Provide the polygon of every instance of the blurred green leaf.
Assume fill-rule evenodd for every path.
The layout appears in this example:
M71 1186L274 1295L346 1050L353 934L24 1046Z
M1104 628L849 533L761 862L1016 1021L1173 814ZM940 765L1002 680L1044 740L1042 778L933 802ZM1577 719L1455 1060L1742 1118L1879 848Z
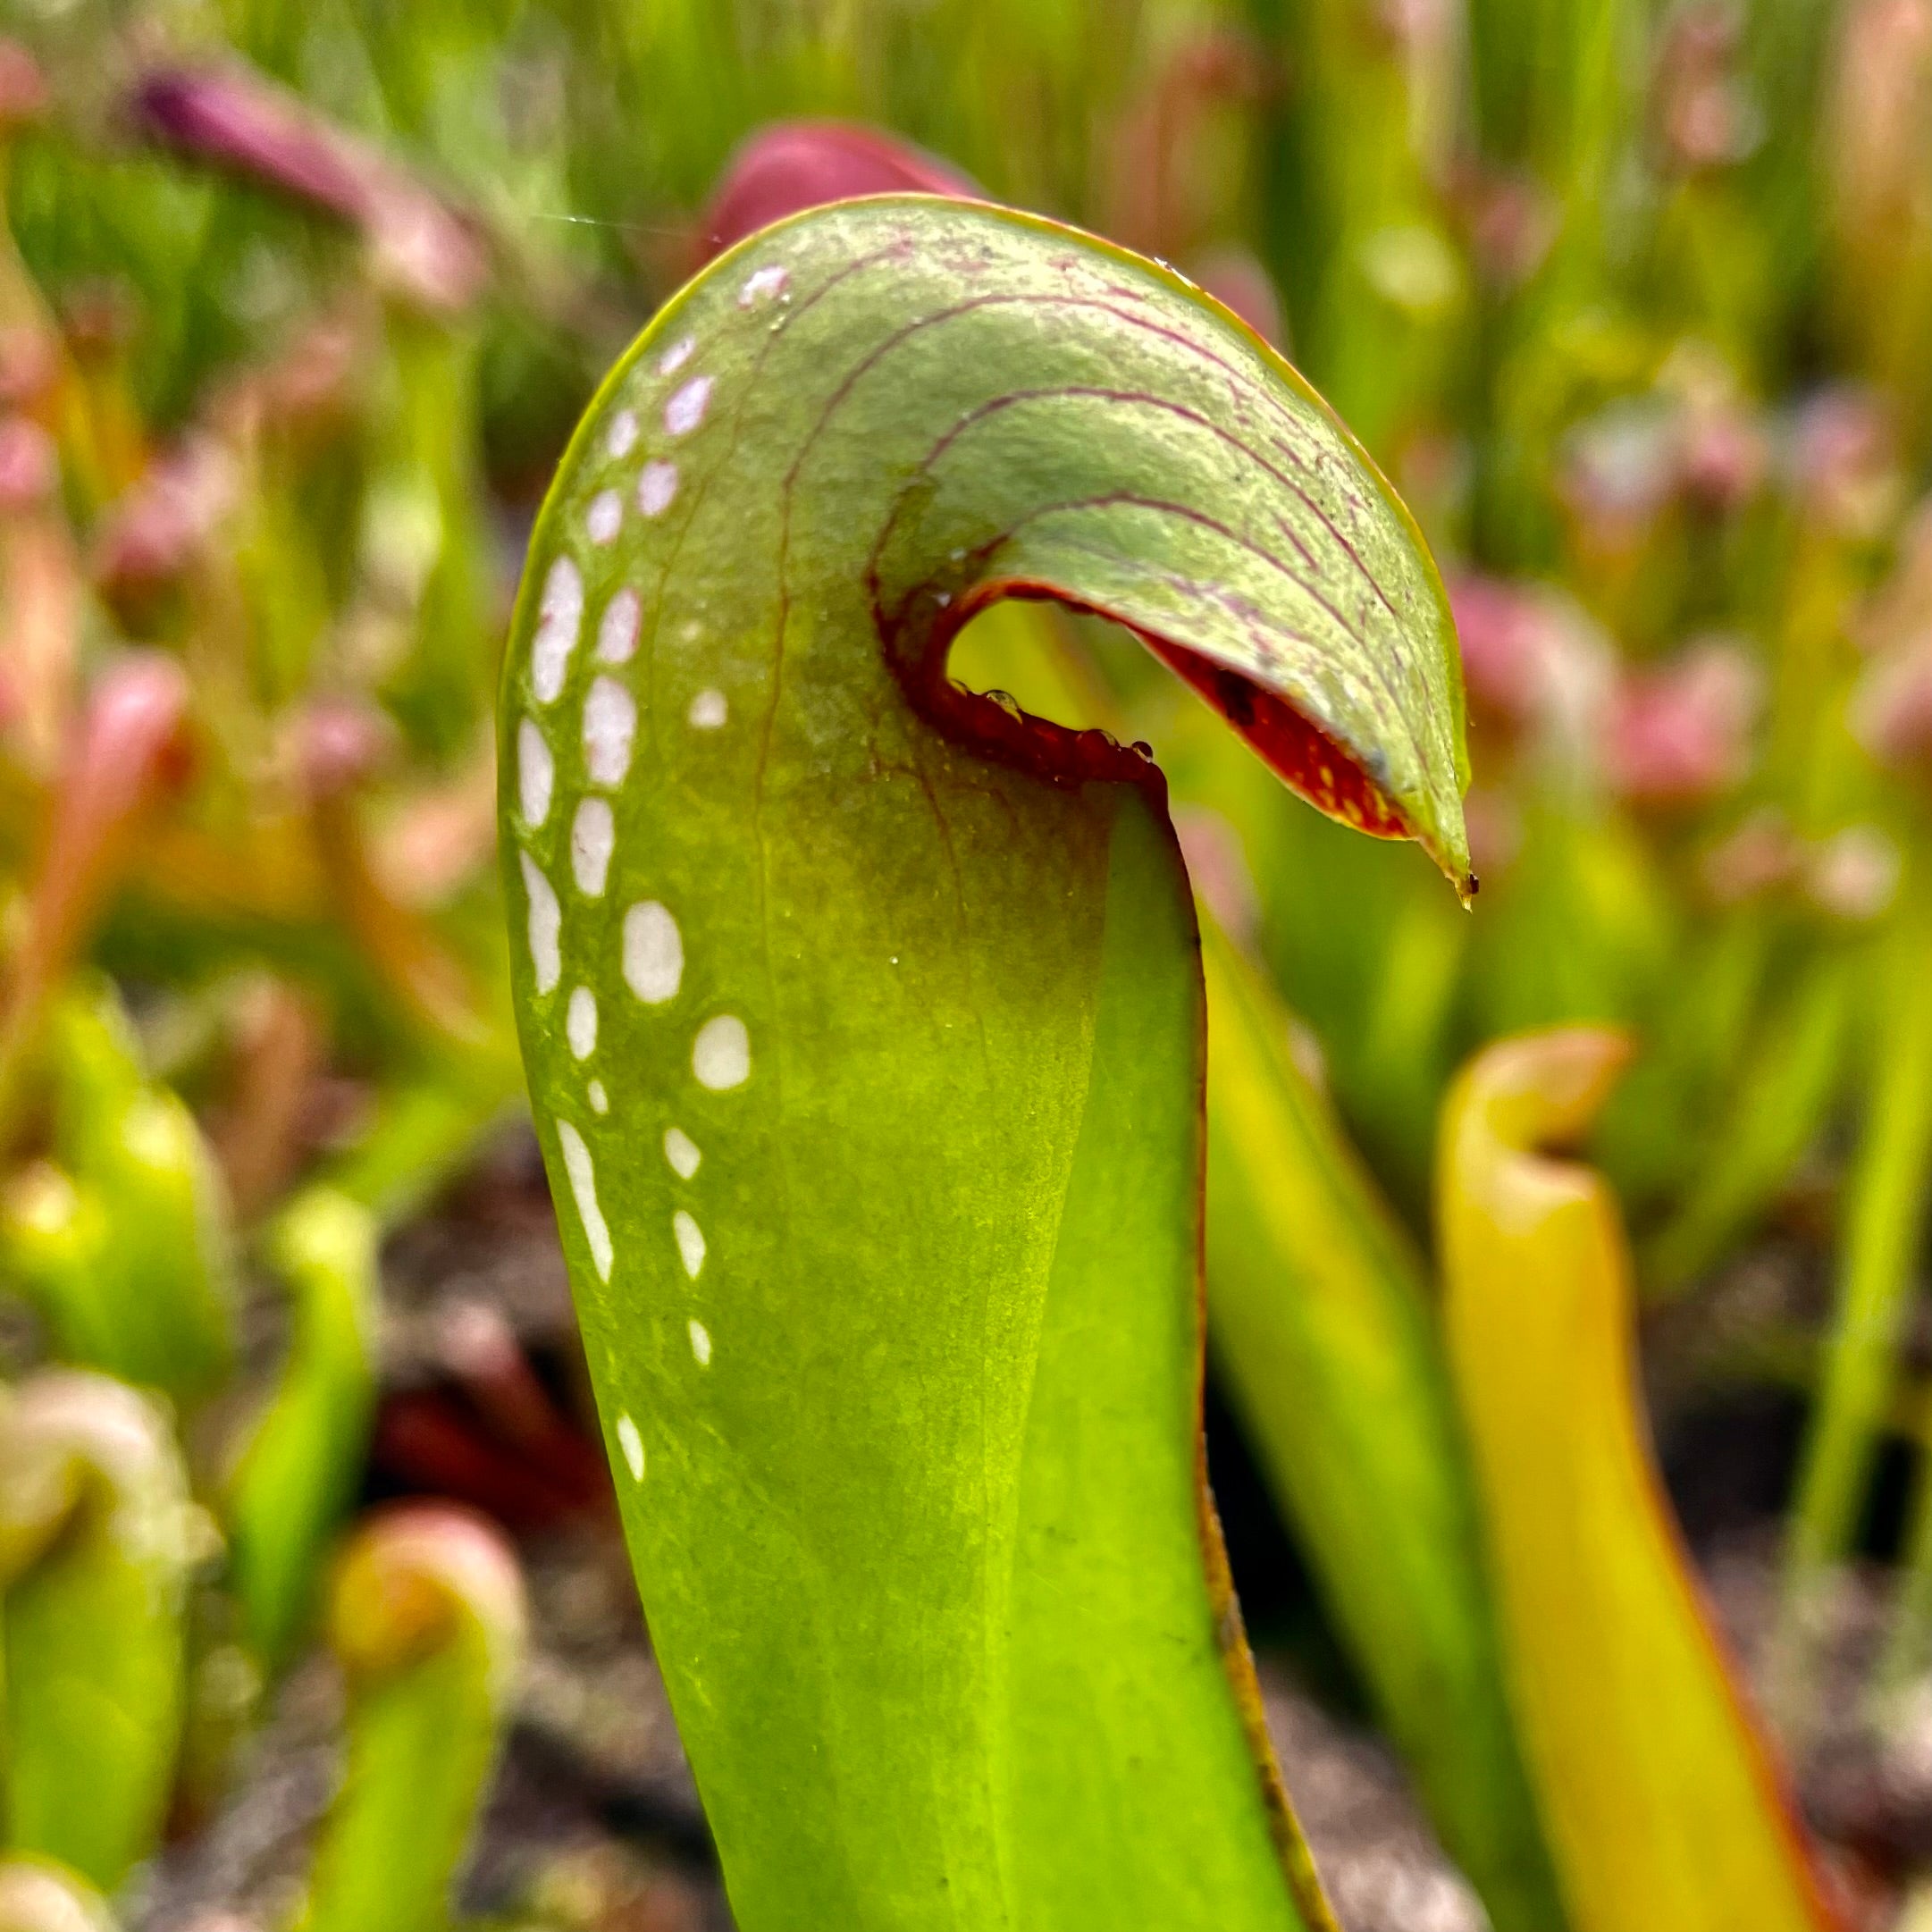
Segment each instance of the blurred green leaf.
M284 1663L313 1616L325 1555L357 1489L374 1405L374 1331L379 1296L376 1222L367 1211L334 1189L318 1186L304 1192L281 1212L267 1235L266 1254L290 1296L290 1337L275 1388L248 1432L224 1486L223 1510L231 1543L232 1574L247 1635L259 1655L273 1667Z
M1899 1374L1901 1348L1924 1248L1927 1202L1932 1196L1932 1001L1926 986L1927 962L1932 956L1932 895L1922 877L1909 883L1882 955L1870 1029L1871 1090L1844 1222L1835 1307L1790 1523L1785 1584L1786 1637L1799 1653L1785 1655L1787 1718L1796 1729L1815 1714L1804 1692L1812 1674L1805 1668L1819 1591L1852 1548L1877 1456L1886 1412Z
M1497 1931L1563 1926L1564 1917L1509 1717L1467 1463L1422 1265L1295 1060L1289 1016L1213 926L1203 925L1209 1016L1206 1248L1211 1339L1217 1360L1387 1726L1411 1765L1445 1844L1481 1894Z
M7 1850L55 1858L106 1893L119 1888L134 1865L159 1846L181 1725L184 1595L194 1546L185 1474L167 1424L152 1401L104 1375L48 1371L18 1388L0 1409L0 1583L4 1647L4 1837Z
M98 1241L92 1261L96 1353L70 1357L135 1382L158 1387L184 1406L214 1393L234 1369L237 1289L233 1236L225 1189L211 1150L187 1105L166 1087L146 1079L136 1041L110 985L96 980L80 985L63 1002L54 1019L55 1152L79 1189L98 1204Z
M299 1932L441 1932L451 1923L451 1895L478 1811L523 1656L526 1612L516 1558L500 1531L447 1504L394 1505L359 1524L340 1555L332 1580L328 1640L348 1681L347 1757L341 1786L321 1828L307 1897L294 1922Z

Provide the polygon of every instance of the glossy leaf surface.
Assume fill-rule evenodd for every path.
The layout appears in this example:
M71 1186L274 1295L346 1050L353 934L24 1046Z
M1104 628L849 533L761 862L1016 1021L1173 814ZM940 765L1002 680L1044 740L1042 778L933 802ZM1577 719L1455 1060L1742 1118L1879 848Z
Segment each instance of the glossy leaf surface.
M1614 1197L1600 1174L1546 1150L1572 1144L1590 1127L1622 1067L1627 1050L1617 1034L1581 1029L1523 1036L1485 1050L1457 1080L1446 1111L1439 1184L1450 1356L1478 1472L1515 1704L1574 1922L1581 1932L1817 1931L1833 1926L1767 1747L1744 1704L1704 1607L1655 1466L1639 1404L1630 1262Z
M756 235L676 297L605 384L539 521L506 673L499 738L517 993L533 1098L644 1601L743 1927L1291 1927L1326 1919L1261 1744L1256 1699L1198 1470L1201 994L1195 923L1156 774L1137 753L1020 717L945 681L945 650L970 612L1002 594L1051 595L1121 617L1197 685L1288 778L1353 822L1417 835L1461 882L1458 685L1444 602L1413 528L1351 441L1278 358L1174 276L1069 231L988 208L907 198L826 209Z

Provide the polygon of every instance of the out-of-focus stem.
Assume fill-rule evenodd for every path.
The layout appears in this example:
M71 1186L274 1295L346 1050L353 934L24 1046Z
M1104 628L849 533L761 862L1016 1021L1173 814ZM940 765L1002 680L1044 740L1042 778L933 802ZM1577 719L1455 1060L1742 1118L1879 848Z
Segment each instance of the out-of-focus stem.
M315 1187L296 1198L271 1231L266 1253L291 1294L291 1335L277 1387L239 1457L227 1486L225 1506L235 1581L248 1640L271 1667L284 1661L310 1614L326 1549L356 1492L374 1411L374 1328L379 1289L376 1223L367 1211L332 1189Z
M1892 1422L1915 1427L1919 1449L1899 1577L1886 1642L1871 1681L1881 1707L1891 1705L1932 1659L1932 1398L1921 1390L1915 1400L1908 1397L1909 1417L1901 1418L1894 1404ZM1928 1917L1932 1920L1932 1903L1928 1903ZM1881 1717L1894 1713L1881 1709Z
M164 789L185 768L184 732L189 700L188 682L178 663L156 654L140 653L119 660L98 681L59 779L30 897L26 935L14 957L0 1013L0 1146L7 1140L19 1102L22 1075L46 1001L81 948L131 853L140 821Z
M60 476L55 444L39 424L15 416L0 426L0 577L8 592L0 613L0 659L9 684L12 712L4 726L11 751L38 781L50 778L59 761L71 703L84 609L84 586L74 542L57 497Z
M348 1757L343 1785L323 1828L299 1932L434 1932L448 1923L449 1894L493 1759L504 1708L522 1658L526 1617L520 1574L507 1540L484 1520L446 1504L408 1504L378 1512L355 1533L336 1568L327 1634L349 1681Z
M398 903L374 869L360 816L359 785L379 757L382 727L376 717L360 707L326 703L314 706L304 722L303 761L311 805L315 851L336 915L353 936L398 1012L437 1048L471 1054L493 1044L469 975L418 911Z
M338 797L319 801L314 819L317 846L342 919L403 1011L440 1045L465 1054L495 1049L491 1029L479 1013L480 1003L463 967L419 915L394 902L373 872L351 800Z
M1898 1372L1898 1350L1922 1240L1928 1180L1932 1182L1932 1003L1925 980L1932 953L1932 895L1922 878L1911 882L1890 940L1873 1047L1873 1083L1867 1121L1851 1187L1833 1327L1788 1534L1779 1692L1786 1723L1801 1723L1806 1712L1810 1633L1824 1586L1852 1545ZM1927 1600L1932 1597L1932 1535L1922 1493L1892 1658L1894 1664L1922 1643Z
M302 1161L303 1110L310 1096L311 1082L323 1065L326 1044L322 1020L314 1004L288 981L266 976L251 991L242 1014L236 1073L212 1138L239 1221L247 1225L268 1209L285 1189Z
M158 1842L171 1785L181 1723L183 1597L191 1553L186 1477L179 1453L160 1410L124 1384L87 1372L52 1372L26 1383L0 1414L0 1583L4 1583L5 1841L13 1850L55 1858L105 1891L113 1892Z
M1821 1128L1844 1077L1847 1037L1857 995L1863 986L1863 955L1840 945L1818 961L1764 1027L1709 1158L1688 1185L1681 1209L1647 1247L1642 1272L1647 1290L1665 1297L1683 1290L1716 1261L1773 1198Z

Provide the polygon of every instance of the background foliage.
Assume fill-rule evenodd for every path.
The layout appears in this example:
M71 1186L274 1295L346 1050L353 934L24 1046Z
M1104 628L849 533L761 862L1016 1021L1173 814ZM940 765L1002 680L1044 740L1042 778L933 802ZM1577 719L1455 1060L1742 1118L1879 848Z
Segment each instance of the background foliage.
M1324 1089L1373 1177L1389 1269L1420 1281L1437 1110L1457 1064L1498 1035L1569 1021L1628 1029L1636 1057L1589 1142L1627 1215L1663 1441L1732 1450L1722 1520L1758 1556L1753 1659L1793 1751L1844 1715L1827 1690L1850 1670L1869 1778L1894 1793L1924 1731L1932 1650L1932 1508L1919 1285L1932 1133L1932 851L1925 814L1932 760L1932 13L1922 0L650 0L650 4L10 1L0 56L0 852L7 967L0 1018L1 1213L20 1375L57 1360L164 1390L186 1450L184 1670L245 1668L252 1689L220 1724L189 1700L175 1828L217 1802L249 1710L314 1640L326 1555L358 1498L382 1378L380 1266L521 1105L492 857L490 696L526 530L554 461L599 373L701 256L704 205L736 144L773 117L840 115L899 130L1009 199L1172 260L1277 339L1364 439L1421 520L1451 583L1471 691L1479 912L1465 917L1417 851L1358 840L1299 806L1127 641L1084 621L1016 640L995 613L954 667L1048 713L1150 742L1169 774L1198 886L1264 988L1295 1013L1290 1072ZM1382 1680L1345 1567L1288 1493L1301 1557L1323 1582L1263 1591L1262 1626L1331 1683ZM1814 1819L1883 1924L1932 1846L1924 1805L1834 1806L1808 1783ZM1269 1238L1234 1223L1215 1269L1236 1284ZM1232 1359L1222 1375L1272 1469L1262 1407ZM1442 1422L1388 1417L1391 1461Z

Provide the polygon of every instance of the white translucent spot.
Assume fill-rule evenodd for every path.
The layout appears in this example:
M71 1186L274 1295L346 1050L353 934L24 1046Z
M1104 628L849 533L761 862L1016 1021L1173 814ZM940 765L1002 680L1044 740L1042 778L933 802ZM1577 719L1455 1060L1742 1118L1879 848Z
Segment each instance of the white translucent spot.
M539 993L548 993L555 987L560 976L560 908L556 894L546 878L527 852L519 854L528 903L527 930L529 945Z
M687 335L668 349L658 363L659 374L668 376L676 373L684 366L694 351L694 338Z
M696 1173L701 1160L701 1151L682 1130L674 1126L666 1130L663 1139L663 1147L668 1163L680 1178L688 1180Z
M637 719L636 702L628 690L615 679L601 675L594 680L585 700L583 721L583 740L587 769L593 782L609 785L620 784L627 772Z
M665 407L664 425L667 433L674 437L681 437L693 432L701 423L707 411L715 380L708 374L692 378L674 392Z
M743 1022L735 1015L720 1014L705 1022L695 1037L693 1052L693 1070L701 1085L716 1092L740 1087L749 1076L750 1062L748 1033Z
M554 778L554 761L548 742L533 720L526 717L519 724L517 737L518 783L521 812L525 825L533 829L544 824L550 806Z
M612 419L606 437L605 447L607 455L614 459L627 456L636 443L639 426L634 412L627 407L618 411Z
M617 592L607 604L600 622L597 658L605 663L624 663L634 653L640 627L641 601L637 591L626 586Z
M728 719L728 707L725 693L715 688L708 688L698 693L692 701L687 715L690 725L696 729L710 730L721 728Z
M609 802L595 796L583 799L573 819L570 842L573 875L579 891L590 898L601 896L604 891L615 842L614 818Z
M553 702L563 689L569 658L576 644L582 619L584 601L582 578L572 559L561 555L554 561L546 578L540 602L539 621L531 655L533 689L541 703Z
M693 1317L686 1324L693 1357L701 1366L708 1366L711 1359L712 1345L709 1331L701 1322Z
M589 1081L586 1088L587 1097L593 1112L601 1116L608 1113L609 1100L603 1082L599 1079L593 1079Z
M741 309L748 309L759 301L780 294L789 282L789 270L782 265L771 265L757 270L746 279L739 292L736 303Z
M621 526L623 516L623 500L618 491L613 489L601 491L592 500L586 513L586 531L592 541L599 545L609 544L617 535Z
M567 1008L567 1037L573 1054L579 1061L586 1059L595 1048L598 1031L598 1009L594 994L588 987L579 986L572 991Z
M682 1261L688 1276L696 1280L701 1270L707 1253L705 1239L697 1222L688 1212L679 1208L673 1215L673 1230Z
M697 642L703 634L703 625L698 620L694 618L686 621L680 629L680 636L682 641L688 643Z
M636 494L640 511L646 518L654 518L661 515L671 504L678 490L679 475L676 464L660 458L646 464L639 475Z
M615 1432L626 1466L634 1481L643 1482L645 1471L645 1451L638 1428L628 1413L619 1415Z
M680 931L673 916L662 903L651 900L632 905L626 914L623 933L623 973L635 996L647 1004L660 1004L675 997L681 983L684 958Z
M610 1234L596 1199L594 1172L591 1154L577 1130L567 1121L559 1121L557 1130L575 1205L601 1279L609 1282L614 1254Z

